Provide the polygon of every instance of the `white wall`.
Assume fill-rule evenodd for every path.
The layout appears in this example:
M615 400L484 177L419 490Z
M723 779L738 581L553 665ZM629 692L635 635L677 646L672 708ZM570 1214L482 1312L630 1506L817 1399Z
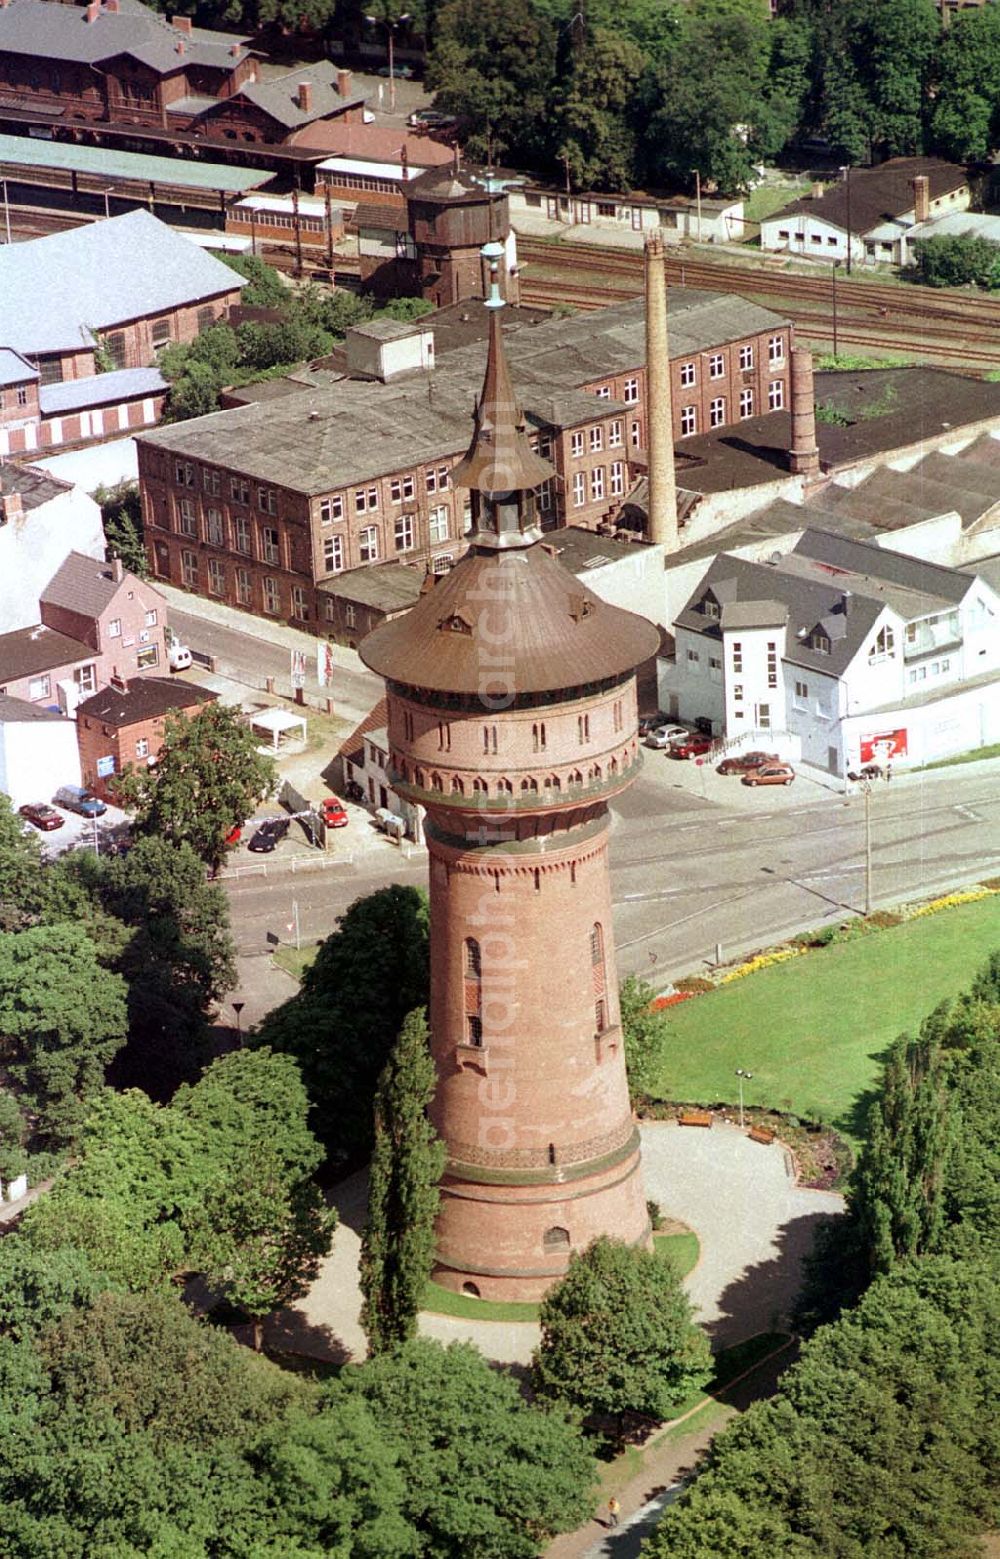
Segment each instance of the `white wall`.
M98 560L104 560L105 542L99 505L80 489L73 489L38 507L24 511L20 519L0 525L0 634L32 626L39 622L39 595L66 559L69 552L75 550Z
M0 790L9 795L14 809L29 802L48 801L61 785L82 783L75 722L71 720L0 722Z
M775 216L761 223L761 249L786 252L820 261L846 260L848 249L846 231L807 211L786 216ZM866 258L864 242L859 235L851 233L851 258L862 264ZM789 234L784 238L780 236L782 232Z
M667 611L667 594L664 564L665 549L662 545L634 546L630 554L603 566L585 570L576 577L607 603L645 617L658 626L669 624L672 620ZM702 575L707 565L703 562L700 567Z

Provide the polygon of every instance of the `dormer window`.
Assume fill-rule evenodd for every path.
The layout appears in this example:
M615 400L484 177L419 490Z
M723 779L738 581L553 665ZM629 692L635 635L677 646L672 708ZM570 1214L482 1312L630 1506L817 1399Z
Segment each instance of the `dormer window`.
M815 629L810 638L810 646L815 652L828 655L831 650L831 642L829 637L826 632L821 629Z
M718 601L712 595L707 595L703 598L701 607L703 615L714 620L719 620L721 614Z
M442 630L471 636L472 630L471 622L461 612L457 612L442 619L439 626Z

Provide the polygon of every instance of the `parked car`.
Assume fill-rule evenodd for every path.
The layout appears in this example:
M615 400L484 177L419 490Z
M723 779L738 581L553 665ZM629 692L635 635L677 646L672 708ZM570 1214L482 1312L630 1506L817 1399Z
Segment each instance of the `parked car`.
M667 755L672 758L685 759L702 756L711 751L713 740L709 736L684 732L682 737L672 741L667 749Z
M716 772L721 775L727 776L735 774L743 774L767 764L781 762L777 754L758 751L748 751L725 758L716 768Z
M742 778L742 783L747 786L770 785L790 785L796 777L793 767L789 764L780 761L767 763L744 774Z
M418 109L409 115L407 123L410 128L432 130L449 130L456 127L457 121L454 116L432 109Z
M242 835L242 826L237 824L231 828L225 837L224 842L226 846L232 846L240 842Z
M183 643L174 631L167 626L166 631L167 655L170 672L177 672L185 670L191 667L193 659L191 649Z
M52 799L54 805L89 818L101 816L107 811L106 804L82 786L68 785L59 788Z
M279 842L287 836L290 825L290 819L279 817L267 819L263 822L249 841L248 850L261 853L269 853L275 850Z
M659 710L655 714L640 716L638 722L638 731L640 736L646 736L650 731L669 723L671 717Z
M336 797L330 796L323 799L320 806L321 815L327 827L337 828L347 826L349 822L349 817L342 803Z
M395 63L392 68L387 64L378 68L375 73L379 77L385 78L394 77L395 79L408 80L412 79L415 73L408 65Z
M645 739L645 745L653 749L668 749L673 742L686 740L690 736L690 732L684 727L674 724L667 724L656 727L647 733Z
M63 827L65 821L53 807L45 803L22 805L19 809L19 814L41 831L50 831Z

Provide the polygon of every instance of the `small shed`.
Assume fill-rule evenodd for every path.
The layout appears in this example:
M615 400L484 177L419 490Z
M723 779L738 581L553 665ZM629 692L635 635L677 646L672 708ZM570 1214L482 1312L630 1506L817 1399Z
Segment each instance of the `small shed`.
M273 754L292 748L297 751L305 745L307 732L307 719L286 709L274 706L259 711L248 717L252 732L264 736L267 742L267 751Z

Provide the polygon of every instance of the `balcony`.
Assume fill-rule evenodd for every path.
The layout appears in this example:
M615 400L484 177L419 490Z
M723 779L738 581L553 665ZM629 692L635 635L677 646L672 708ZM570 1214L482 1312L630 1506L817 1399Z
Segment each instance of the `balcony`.
M934 624L918 625L914 628L908 628L904 636L903 651L904 661L913 661L941 651L960 649L963 640L957 619L944 619Z

